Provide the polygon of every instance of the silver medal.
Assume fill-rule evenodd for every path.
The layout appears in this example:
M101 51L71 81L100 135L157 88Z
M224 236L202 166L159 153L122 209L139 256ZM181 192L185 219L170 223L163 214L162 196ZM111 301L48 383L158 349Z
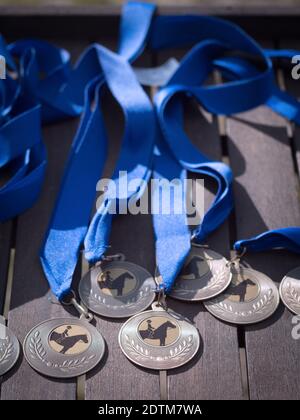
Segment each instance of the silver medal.
M32 368L44 375L57 378L70 378L82 375L92 369L99 363L103 356L105 351L105 343L103 337L91 324L86 321L74 318L59 318L43 322L32 329L27 335L23 343L24 354L28 362Z
M19 357L20 353L20 345L18 340L14 334L5 326L4 318L0 317L0 377L7 373L16 363Z
M216 296L224 291L230 284L232 276L230 267L227 260L219 254L211 249L193 245L187 260L169 295L173 298L185 301L195 301L206 300Z
M283 279L280 285L279 291L281 299L287 308L296 315L300 315L300 267L297 267L289 272Z
M102 316L116 318L122 318L129 317L148 308L154 300L156 284L152 276L143 268L135 264L125 261L111 261L109 262L104 262L90 270L81 280L79 287L79 292L82 302L93 312Z
M228 289L221 295L211 300L204 303L206 309L218 318L227 322L237 324L251 324L259 322L271 316L277 308L279 303L279 295L277 287L271 279L262 273L252 269L239 265L237 272L234 268L232 282Z
M183 365L189 362L196 354L199 348L200 342L200 337L197 329L189 322L178 314L158 308L153 305L153 310L140 313L129 319L122 327L119 333L119 343L122 350L126 357L136 364L150 369L165 370L172 369Z

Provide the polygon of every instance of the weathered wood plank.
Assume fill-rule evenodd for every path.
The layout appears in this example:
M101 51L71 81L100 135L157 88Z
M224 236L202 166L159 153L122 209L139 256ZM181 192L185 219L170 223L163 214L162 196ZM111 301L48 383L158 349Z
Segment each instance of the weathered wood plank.
M41 268L38 255L45 231L47 227L59 186L69 148L77 126L78 121L75 119L70 121L54 124L43 129L43 137L47 147L48 155L48 165L46 178L41 196L34 207L19 217L16 239L16 254L11 306L8 318L9 326L22 342L27 332L38 323L53 317L68 316L67 312L59 305L51 303L48 285ZM3 382L1 398L5 400L18 399L26 400L47 399L75 399L76 391L76 380L62 381L49 379L40 375L30 368L25 359L21 358L20 363ZM82 45L67 42L65 47L72 49L72 53L77 55L82 49Z
M206 311L201 303L183 303L170 299L168 304L171 308L189 318L199 330L203 342L199 356L190 364L169 373L169 399L242 399L242 386L237 331L236 327L223 324ZM188 106L186 116L186 129L190 137L203 153L216 159L221 159L221 146L216 121L206 119L195 106ZM218 229L207 241L211 248L229 258L229 226L227 221L223 226ZM215 186L209 179L205 177L205 208L208 208L214 196Z
M299 175L300 173L300 129L299 125L294 125L292 128L292 136L293 136L292 140L293 150L295 162L297 169ZM292 77L291 71L287 71L283 71L284 81L286 90L299 99L300 97L300 80L294 80ZM292 49L300 52L300 44L299 40L282 40L279 44L280 48ZM300 190L299 195L300 197Z
M3 313L5 296L8 270L10 253L12 238L13 222L11 221L0 224L0 313Z
M197 13L202 14L240 15L253 16L278 15L289 16L300 12L299 1L291 0L285 0L284 4L277 2L273 3L271 8L266 6L270 6L271 0L266 1L261 1L260 4L242 4L241 0L215 0L213 4L208 0L203 0L198 4L165 4L161 3L158 8L161 14L193 14ZM46 15L53 16L89 16L94 15L99 17L106 16L119 16L121 12L121 5L122 1L120 0L119 4L83 5L78 5L75 7L72 5L51 5L47 4L37 5L9 5L2 4L0 8L1 15L6 16L16 15L25 17Z
M86 400L102 400L113 399L136 400L159 399L159 378L156 372L143 369L132 364L123 354L118 344L118 334L124 320L111 320L97 317L97 326L106 339L107 347L106 357L98 371L97 375L88 375L86 381ZM150 273L154 273L155 267L153 255L153 235L150 215L134 215L127 215L119 216L114 219L111 237L111 253L124 253L127 260L146 268ZM118 156L123 129L123 117L120 110L112 99L107 96L104 101L104 114L109 140L109 155L104 172L103 177L111 177ZM149 56L145 55L139 61L139 65L149 64ZM109 47L115 50L115 45L110 43Z
M238 238L250 237L268 229L286 226L299 225L300 217L300 209L298 193L298 179L294 171L289 141L287 137L285 120L265 107L260 107L254 110L236 116L227 120L229 155L230 161L235 175L234 192L235 197L236 229ZM299 399L300 383L298 372L300 367L300 342L292 339L292 314L281 304L278 310L271 319L257 325L245 327L245 334L249 379L250 399ZM299 257L282 251L277 251L258 254L246 255L245 260L252 266L270 276L275 282L279 282L288 271L299 264Z
M12 242L13 221L9 221L4 223L0 224L0 315L7 316L6 312L7 304L6 299L8 284L8 276L10 260L10 254ZM0 377L0 400L1 398L1 385L4 378Z
M117 37L119 20L121 8L119 6L97 5L78 6L78 7L58 5L32 6L9 6L1 5L0 10L0 16L1 32L4 36L11 35L18 37L38 36L49 37L50 33L57 38L69 38L72 34L72 39L80 41L88 36L98 37L102 36ZM207 4L183 5L167 5L158 7L158 13L163 15L176 14L189 14L216 15L230 20L241 26L250 34L261 37L267 36L281 38L282 34L286 37L300 37L298 21L300 12L299 5L274 4L270 7L254 4L229 6L224 4L211 4L208 0ZM53 18L55 18L55 34L53 30ZM266 35L266 28L269 29Z
M168 303L171 308L189 318L199 330L203 343L198 357L191 363L173 371L168 372L169 378L169 399L242 399L243 395L239 354L237 327L223 324L206 311L201 303L184 303L170 299ZM185 129L191 140L200 151L213 158L218 160L222 159L222 147L216 119L209 115L199 112L199 107L191 102L187 102L185 109ZM230 254L229 222L225 222L214 234L209 237L207 241L211 248L229 258ZM205 208L207 209L214 197L215 191L215 185L209 178L205 177ZM162 64L171 54L179 59L183 51L168 51L168 55L161 53L158 57L158 62Z

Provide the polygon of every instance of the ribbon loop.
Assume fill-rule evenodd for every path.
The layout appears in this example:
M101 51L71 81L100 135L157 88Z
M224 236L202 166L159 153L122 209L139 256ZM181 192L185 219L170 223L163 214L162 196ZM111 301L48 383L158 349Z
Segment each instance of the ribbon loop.
M258 252L276 249L285 249L292 252L300 253L300 227L288 227L278 229L270 230L258 235L251 238L237 241L234 245L234 249L238 251L245 249L248 251Z

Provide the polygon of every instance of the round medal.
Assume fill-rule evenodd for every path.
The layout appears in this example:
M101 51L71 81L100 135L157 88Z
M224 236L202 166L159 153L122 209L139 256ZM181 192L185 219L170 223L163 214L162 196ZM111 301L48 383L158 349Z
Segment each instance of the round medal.
M281 299L287 308L296 315L300 315L300 267L297 267L289 272L283 279L280 285L279 291Z
M154 280L150 273L143 268L135 264L125 261L112 261L105 262L89 271L81 280L79 287L79 292L82 302L93 312L104 317L121 318L129 317L146 309L150 306L155 297L155 291L156 285Z
M259 322L271 316L277 308L279 303L279 295L277 287L271 279L262 273L252 269L241 266L239 271L234 271L232 283L226 291L221 295L212 300L208 301L204 303L206 309L218 318L227 322L237 324L251 324Z
M16 337L5 325L0 322L0 377L9 371L16 363L19 357L20 353L20 345L18 340Z
M176 368L189 362L196 354L199 348L200 342L200 337L197 329L190 323L179 315L156 307L155 309L137 314L128 320L122 327L119 333L119 343L122 350L126 357L136 364L150 369L165 370Z
M99 363L103 356L105 351L105 343L101 334L90 323L74 318L61 318L46 321L33 328L27 335L23 343L24 354L28 362L32 368L44 375L57 378L70 378L82 375L92 369Z
M208 248L196 246L193 246L187 260L181 272L175 282L174 286L169 295L173 298L185 301L197 301L209 299L216 296L224 291L229 286L232 277L231 270L226 259L224 257Z

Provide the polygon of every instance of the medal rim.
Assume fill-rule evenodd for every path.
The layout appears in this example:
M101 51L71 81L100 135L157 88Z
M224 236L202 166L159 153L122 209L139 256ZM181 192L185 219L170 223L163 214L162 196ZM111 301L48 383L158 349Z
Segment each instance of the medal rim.
M283 278L279 286L279 292L280 298L284 305L292 314L296 315L300 315L300 310L299 313L294 310L290 305L288 305L284 296L283 289L282 291L285 282L287 281L290 276L294 271L298 271L300 275L300 266L299 266L297 267L296 267L287 272L287 273ZM300 278L299 280L299 285L300 283Z
M228 267L229 273L229 279L226 284L222 289L217 292L216 292L208 297L202 298L197 297L191 298L185 298L177 296L172 294L173 288L172 289L168 296L173 299L176 300L184 302L204 302L214 298L223 293L230 285L232 281L233 276L231 271ZM203 250L206 250L211 251L216 254L220 255L224 261L228 262L227 258L213 249L209 248L202 247ZM191 245L196 248L197 248L197 245ZM197 289L201 291L201 288ZM197 280L194 281L197 282ZM199 278L198 281L200 280Z
M152 296L151 302L149 298L149 302L146 307L144 304L141 308L138 308L138 312L135 311L131 313L121 314L106 314L102 311L96 310L89 305L88 299L85 299L85 295L83 294L82 289L84 283L84 279L90 275L90 273L100 267L95 266L91 268L81 279L79 283L78 290L79 295L81 300L86 307L92 312L97 315L109 319L121 319L130 318L144 311L149 308L154 301L156 296L155 289L156 284L153 275L147 270L143 267L137 264L130 261L108 261L107 264L127 264L130 266L134 266L139 268L137 269L143 270L147 276L143 281L143 282L150 277L153 281L153 285L154 287L152 293L150 293ZM135 271L132 268L131 271ZM107 307L103 305L103 308Z
M51 327L51 328L47 334L47 344L49 335L55 328L61 326L61 322L69 324L80 322L80 326L85 326L85 321L78 318L60 317L46 320L41 322L33 327L26 335L23 341L22 347L24 356L27 362L33 370L44 376L57 379L70 379L78 377L83 375L89 372L95 368L99 364L103 358L105 354L106 348L106 342L102 334L98 331L96 327L86 321L86 324L95 329L99 336L102 346L102 350L100 354L96 352L97 363L93 363L92 366L83 372L76 374L68 375L57 375L42 371L35 366L31 361L27 354L27 349L26 345L31 334L39 327L45 324L52 322L59 322L59 325ZM48 348L51 352L56 353L49 344L48 343ZM91 340L90 346L83 352L79 354L83 355L90 347L92 343ZM75 358L78 354L74 354ZM94 336L90 333L92 338Z
M125 357L133 363L143 368L157 371L166 370L171 370L176 369L187 364L192 361L199 351L202 341L201 336L199 332L197 327L189 321L185 319L183 321L188 323L194 328L196 332L195 336L197 337L197 345L191 356L188 360L182 362L175 366L165 368L157 367L153 367L146 366L140 362L136 361L134 358L129 356L125 351L122 344L121 340L121 336L124 329L129 323L131 321L142 314L149 314L155 312L168 313L168 311L159 310L155 310L151 309L152 310L144 311L134 315L127 320L121 327L118 334L118 343L121 350ZM169 347L176 343L180 336L175 342L169 345L163 347ZM157 346L148 345L151 347L155 347ZM180 330L181 332L181 327L179 324ZM137 336L139 339L138 333Z
M249 270L253 272L257 273L261 276L262 275L267 279L273 283L275 288L277 291L275 298L276 299L276 303L272 312L269 313L267 317L261 319L249 321L249 320L242 321L232 320L225 319L218 315L213 311L210 308L210 307L209 303L213 303L209 301L204 301L203 303L206 309L215 317L220 320L229 324L236 325L252 325L257 324L264 321L268 319L275 313L278 308L280 304L280 296L278 288L271 278L265 274L259 271L252 268L247 267L243 267L244 270Z
M13 338L14 344L14 350L15 348L14 354L13 363L8 363L8 368L4 370L2 374L0 374L0 378L3 377L13 369L17 363L19 359L21 352L21 344L17 336L12 332L10 328L5 325L3 325L9 333L12 338Z

